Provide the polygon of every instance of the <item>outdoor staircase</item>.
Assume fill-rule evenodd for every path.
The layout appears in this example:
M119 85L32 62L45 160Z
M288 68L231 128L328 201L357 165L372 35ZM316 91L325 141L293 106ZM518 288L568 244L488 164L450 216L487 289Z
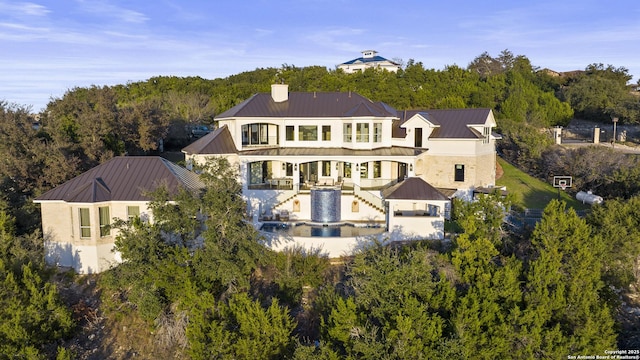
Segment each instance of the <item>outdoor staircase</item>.
M354 199L356 199L377 211L384 215L385 211L382 199L376 197L371 194L373 196L362 196L361 194L355 193L354 195Z
M287 203L293 200L297 197L297 193L292 193L294 194L288 194L288 196L281 200L278 197L279 202L275 205L274 204L273 209L277 209L282 206L283 206Z

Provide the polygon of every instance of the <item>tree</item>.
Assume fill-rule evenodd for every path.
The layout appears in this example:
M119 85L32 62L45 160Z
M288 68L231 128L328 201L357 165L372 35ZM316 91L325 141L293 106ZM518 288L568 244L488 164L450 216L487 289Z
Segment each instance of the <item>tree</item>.
M191 311L192 315L187 329L190 345L189 354L195 359L221 358L226 359L278 359L285 358L293 352L295 344L292 334L295 324L287 309L280 307L276 298L265 310L257 301L252 300L244 293L235 294L229 298L228 303L220 302L216 304L211 294L207 293L202 293Z
M594 120L608 123L612 117L619 117L622 123L635 123L640 121L637 117L638 100L629 93L627 83L631 78L628 74L628 70L624 68L617 69L610 65L606 68L601 64L593 64L586 68L586 73L565 88L562 94L571 105L577 116L590 120Z
M489 53L485 51L477 57L468 65L468 69L477 73L484 78L503 72L503 64L499 61L501 60L491 57Z
M70 310L61 302L57 288L49 279L50 273L44 268L42 246L33 246L38 243L42 244L42 238L32 238L16 237L13 231L13 219L4 212L0 210L0 357L15 358L46 358L42 350L44 345L49 344L70 335L74 327Z
M455 221L470 240L481 239L487 240L492 243L494 247L499 248L506 234L503 229L503 225L506 212L511 207L511 197L503 197L499 191L485 196L480 196L476 201L466 202L459 199L455 199L452 207L453 213L452 220Z
M6 203L6 211L18 221L16 230L19 235L32 232L40 226L40 219L39 209L33 206L31 199L54 186L67 180L78 173L79 160L50 138L46 132L34 125L34 118L27 108L8 104L0 100L0 156L4 159L0 163L0 202Z
M465 203L457 201L454 205L454 218L464 232L454 238L455 247L451 253L451 263L455 269L458 277L457 291L457 299L451 319L454 323L456 336L459 341L463 358L509 358L515 349L514 344L521 335L518 326L518 317L520 313L522 296L520 282L522 264L514 256L506 257L501 255L498 247L502 247L505 235L501 229L505 209L508 205L508 200L501 199L498 194L482 197L477 201Z
M587 217L587 221L592 227L596 236L601 237L606 245L604 255L600 262L603 266L603 277L606 283L620 289L628 289L629 285L637 282L640 263L640 197L635 196L625 200L612 199L599 206L595 206Z
M369 358L429 358L437 355L441 339L451 331L443 317L450 311L453 303L454 290L450 283L434 268L436 254L426 249L410 250L401 250L378 246L357 255L348 270L349 296L335 299L331 308L322 320L321 327L324 342L345 356Z
M567 209L565 203L554 200L545 208L542 221L538 223L532 235L532 242L534 254L527 271L527 284L525 295L526 308L523 314L523 319L531 334L531 346L533 353L542 356L557 358L571 354L586 353L599 354L610 348L615 347L615 334L613 330L613 319L608 306L599 294L604 285L600 278L601 274L601 260L604 249L603 238L593 234L584 220L579 218L573 209Z

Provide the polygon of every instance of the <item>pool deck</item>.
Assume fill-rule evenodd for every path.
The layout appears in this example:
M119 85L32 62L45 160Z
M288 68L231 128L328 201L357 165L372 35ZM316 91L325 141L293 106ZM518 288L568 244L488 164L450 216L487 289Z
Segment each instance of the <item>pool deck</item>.
M275 251L281 251L293 247L301 247L308 250L319 250L330 258L338 258L352 255L356 252L376 243L384 243L400 241L417 240L425 240L416 236L412 236L394 231L389 232L384 230L384 223L376 222L346 222L326 224L313 224L330 227L337 224L352 225L350 230L355 231L368 229L362 235L346 236L311 236L309 229L309 234L302 235L299 233L290 234L284 231L260 231L261 227L265 224L270 225L286 224L291 226L289 230L301 225L309 225L313 223L303 221L287 222L280 222L271 221L255 223L253 224L263 237L263 244ZM379 232L371 232L375 229L380 230Z

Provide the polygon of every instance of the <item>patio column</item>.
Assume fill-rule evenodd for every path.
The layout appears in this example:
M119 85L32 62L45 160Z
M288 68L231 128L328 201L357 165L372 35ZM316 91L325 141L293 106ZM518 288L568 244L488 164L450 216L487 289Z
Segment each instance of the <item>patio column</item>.
M300 164L296 162L294 163L293 164L293 189L298 190L299 190L300 186Z
M356 161L352 167L352 179L353 183L359 187L360 187L361 182L360 169L360 163L357 159Z

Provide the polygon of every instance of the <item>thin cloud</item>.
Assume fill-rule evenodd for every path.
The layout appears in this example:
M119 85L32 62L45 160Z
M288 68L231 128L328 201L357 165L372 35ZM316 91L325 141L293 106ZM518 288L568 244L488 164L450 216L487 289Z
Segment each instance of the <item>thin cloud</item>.
M117 6L105 1L91 1L77 0L78 3L83 11L90 13L97 14L101 16L114 18L123 22L130 23L145 23L149 18L143 13Z
M1 12L15 16L19 16L23 15L30 16L45 16L51 11L46 7L41 5L28 2L20 2L14 3L0 2L0 12Z

